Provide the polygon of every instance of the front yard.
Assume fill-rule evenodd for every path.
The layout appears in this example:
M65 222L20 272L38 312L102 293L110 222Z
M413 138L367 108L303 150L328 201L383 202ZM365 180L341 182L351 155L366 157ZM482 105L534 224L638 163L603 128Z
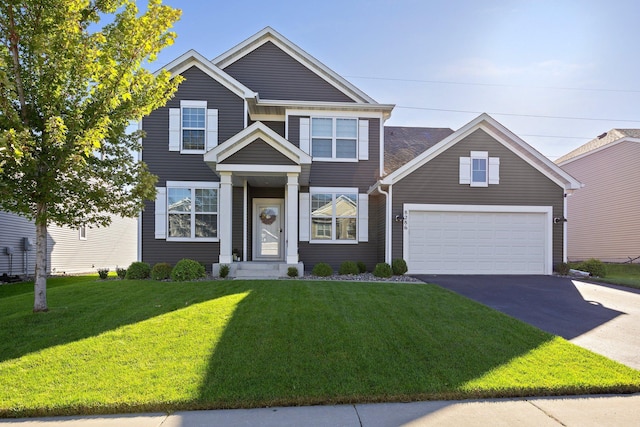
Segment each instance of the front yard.
M50 278L48 295L50 312L34 314L32 284L0 285L0 415L5 417L62 414L80 414L293 405L566 394L640 392L640 373L433 285L409 283L374 283L303 281L210 281L183 283L118 280L99 281L94 277Z

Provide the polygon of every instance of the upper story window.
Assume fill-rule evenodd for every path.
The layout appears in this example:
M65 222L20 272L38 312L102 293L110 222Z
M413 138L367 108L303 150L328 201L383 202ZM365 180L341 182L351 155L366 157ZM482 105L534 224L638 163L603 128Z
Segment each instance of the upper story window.
M216 146L218 142L218 109L207 109L207 101L189 100L182 100L180 103L180 108L173 108L169 109L169 151L178 151L182 154L202 154Z
M311 153L314 158L335 159L344 159L357 160L358 131L358 120L347 118L312 118L311 123Z
M299 146L301 150L312 156L313 161L336 162L355 162L369 159L369 120L341 115L336 111L336 117L307 117L303 116L299 118Z
M472 187L486 187L490 184L499 184L499 170L500 162L498 157L489 157L488 152L484 151L470 151L470 157L460 157L459 184L468 184Z
M167 240L185 241L192 240L213 241L218 238L218 189L216 183L178 182L168 182L167 187L167 213L168 225Z

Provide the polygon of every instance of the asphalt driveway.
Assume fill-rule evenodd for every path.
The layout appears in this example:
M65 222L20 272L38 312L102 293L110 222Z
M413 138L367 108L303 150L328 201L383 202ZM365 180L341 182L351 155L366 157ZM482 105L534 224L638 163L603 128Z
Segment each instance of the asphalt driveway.
M640 290L610 285L603 285L584 282L578 280L553 276L509 276L473 275L466 276L448 275L420 275L416 277L425 282L436 284L551 333L565 338L578 345L640 370Z

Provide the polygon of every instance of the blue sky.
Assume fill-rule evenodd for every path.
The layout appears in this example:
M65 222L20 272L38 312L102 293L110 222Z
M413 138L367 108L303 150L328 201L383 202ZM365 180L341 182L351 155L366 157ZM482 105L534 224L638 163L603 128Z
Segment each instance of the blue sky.
M315 2L280 0L261 1L163 0L167 4L183 10L182 19L174 26L178 36L175 44L162 52L151 68L155 70L191 48L212 59L268 25L381 103L397 104L388 125L425 126L459 128L482 112L487 112L542 153L553 160L611 128L640 128L640 57L638 53L640 4L635 0L476 1L472 0L326 0Z

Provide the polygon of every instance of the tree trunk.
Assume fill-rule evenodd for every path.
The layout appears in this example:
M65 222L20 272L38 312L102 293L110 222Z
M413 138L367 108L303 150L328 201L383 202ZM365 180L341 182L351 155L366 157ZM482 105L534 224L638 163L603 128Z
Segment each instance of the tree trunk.
M33 312L44 312L48 311L46 296L47 264L47 227L46 223L42 224L36 221L36 251L35 274L35 278L34 291L35 295Z

